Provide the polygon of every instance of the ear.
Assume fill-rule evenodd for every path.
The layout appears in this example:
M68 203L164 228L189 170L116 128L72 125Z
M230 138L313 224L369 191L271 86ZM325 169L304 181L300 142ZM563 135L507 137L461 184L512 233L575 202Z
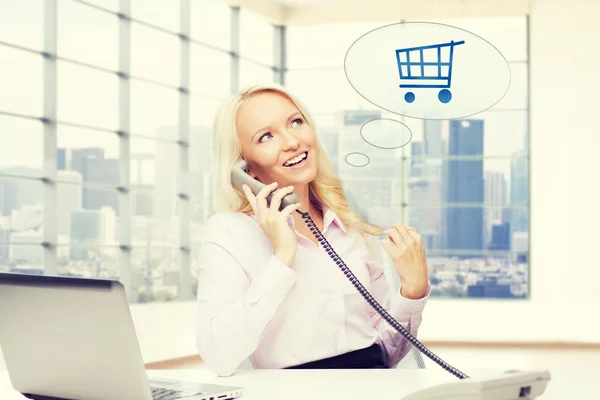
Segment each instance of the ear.
M254 172L250 169L248 171L248 175L260 182L261 182L260 180Z
M242 158L246 164L246 166L245 168L247 172L247 174L253 178L258 180L255 173L252 170L251 164L250 164L246 158L242 155Z

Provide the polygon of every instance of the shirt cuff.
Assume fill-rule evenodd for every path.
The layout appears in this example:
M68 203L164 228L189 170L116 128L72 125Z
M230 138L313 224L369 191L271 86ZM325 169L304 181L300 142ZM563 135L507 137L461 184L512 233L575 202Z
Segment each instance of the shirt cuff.
M431 287L429 283L428 284L427 289L424 295L419 299L410 299L403 296L402 296L401 292L402 286L400 286L400 288L398 292L399 297L404 300L408 302L412 302L424 300L428 299L429 296L431 291Z
M420 321L420 317L429 298L431 291L431 287L429 283L424 296L419 299L410 299L401 295L401 287L395 295L395 301L392 309L392 313L399 322L403 321L408 323L416 318Z

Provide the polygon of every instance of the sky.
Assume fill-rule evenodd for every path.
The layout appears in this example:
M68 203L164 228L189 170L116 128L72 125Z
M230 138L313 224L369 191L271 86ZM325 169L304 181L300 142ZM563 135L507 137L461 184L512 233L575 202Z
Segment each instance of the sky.
M323 129L336 125L336 111L351 109L379 109L354 91L344 72L344 56L352 43L371 30L396 21L378 21L359 24L336 24L317 26L288 27L287 36L288 73L286 84L305 104ZM0 111L37 116L43 114L43 60L41 56L2 45L8 43L37 50L42 48L42 18L43 0L13 0L0 2ZM485 119L485 155L508 156L523 149L527 132L527 72L525 18L507 18L502 20L443 21L477 34L497 47L510 63L511 84L505 97L496 106L473 117ZM118 79L116 75L58 61L58 120L118 130ZM58 0L58 52L61 56L113 70L118 69L118 18L69 0ZM190 97L190 124L210 126L220 101L228 95L230 71L229 56L226 51L193 44L191 55L191 91L200 93ZM178 120L178 93L172 89L131 80L131 131L149 138L132 138L132 153L153 153L162 145L150 138L159 136L161 127L176 125ZM132 57L131 62L132 74L174 87L179 84L179 42L177 38L134 23L131 30ZM0 168L15 166L42 167L43 136L42 125L37 121L10 117L0 114ZM271 27L259 17L243 11L241 19L241 55L250 59L241 61L241 85L272 79L273 71L252 63L273 64L273 40ZM221 49L229 48L229 14L226 4L220 0L192 1L191 19L192 37ZM59 125L57 146L62 147L104 147L107 157L118 157L118 137L113 134ZM176 2L169 0L131 0L133 18L143 19L171 30L177 30L179 10ZM422 120L407 118L384 111L381 117L399 120L411 129L414 140L422 140ZM486 163L485 170L499 170L509 176L510 160L493 160ZM119 0L95 0L89 2L115 10Z

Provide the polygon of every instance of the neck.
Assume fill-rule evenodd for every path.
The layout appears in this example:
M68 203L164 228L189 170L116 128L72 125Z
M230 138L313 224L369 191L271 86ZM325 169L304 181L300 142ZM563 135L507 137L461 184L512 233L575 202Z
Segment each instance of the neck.
M298 186L294 187L294 193L298 196L299 202L301 205L299 211L308 212L311 218L315 218L320 210L310 201L309 184L304 184L306 185ZM296 212L294 212L294 217L302 217Z

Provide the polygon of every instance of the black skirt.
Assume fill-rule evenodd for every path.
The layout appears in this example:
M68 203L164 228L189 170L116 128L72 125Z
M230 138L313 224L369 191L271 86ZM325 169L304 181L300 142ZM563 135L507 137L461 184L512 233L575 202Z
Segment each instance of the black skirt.
M378 344L374 344L367 348L354 351L332 357L306 363L285 368L283 369L377 369L375 368L384 369L389 368L385 365L381 348Z

